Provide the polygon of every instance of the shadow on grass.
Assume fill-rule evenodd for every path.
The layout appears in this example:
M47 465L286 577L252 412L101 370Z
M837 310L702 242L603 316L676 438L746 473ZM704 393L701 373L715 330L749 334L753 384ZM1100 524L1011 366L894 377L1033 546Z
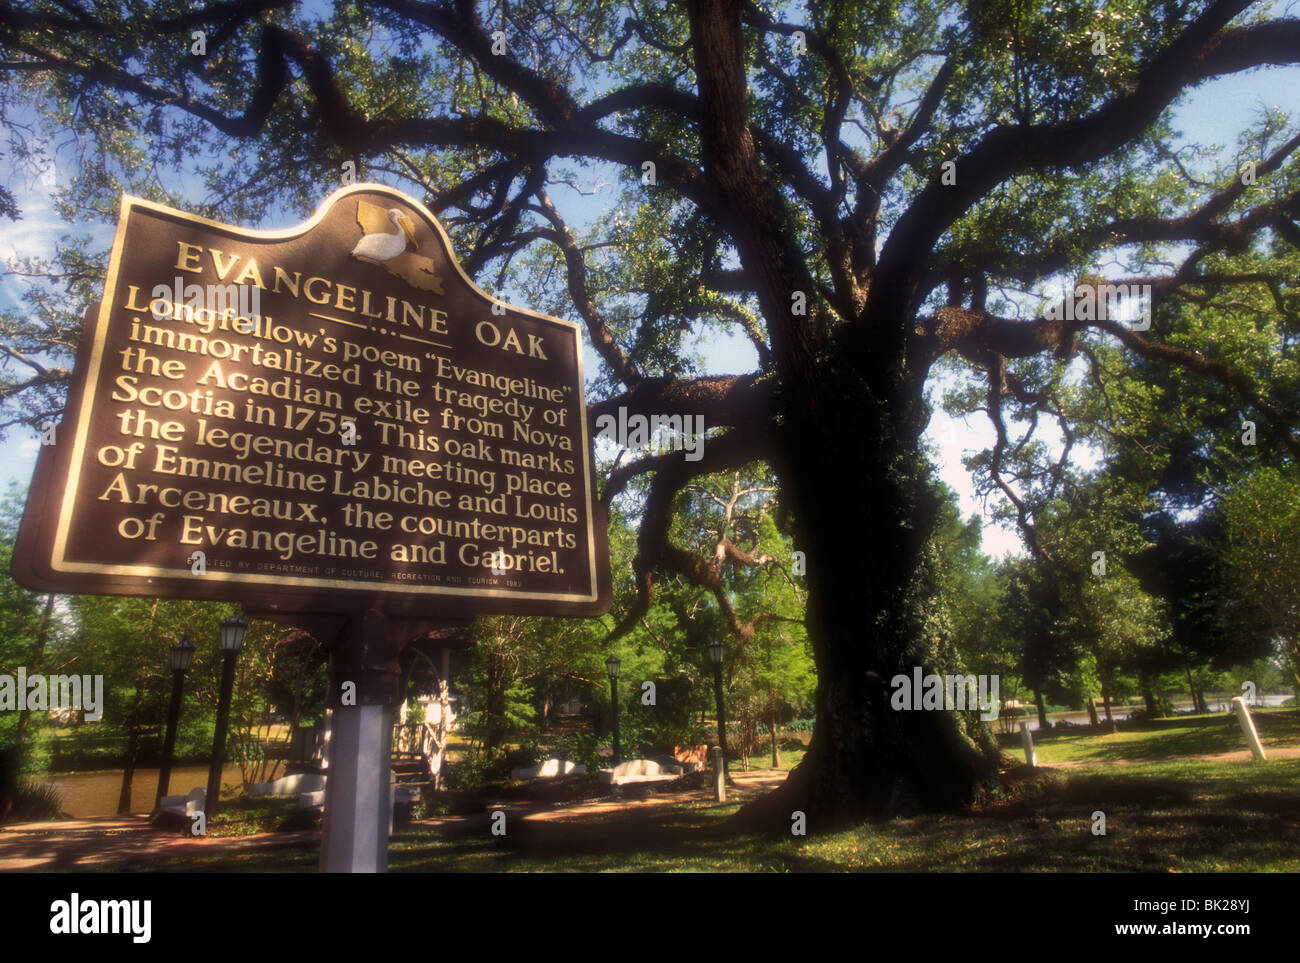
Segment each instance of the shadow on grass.
M389 869L398 872L657 872L686 871L751 872L924 871L1033 872L1068 871L1151 872L1300 871L1300 760L1280 760L1266 764L1171 761L1118 770L1043 770L1020 782L1016 796L961 815L931 815L863 825L824 835L776 838L732 831L724 822L737 807L695 800L596 813L509 815L505 837L491 836L489 816L399 827L389 846ZM308 840L241 853L207 853L113 868L231 872L315 872L319 843ZM1105 813L1106 835L1094 835L1094 812Z
M486 828L411 834L389 849L391 870L466 872L506 869L560 871L586 871L761 870L771 844L763 837L731 832L723 823L736 807L694 805L625 811L565 819L515 819L504 837L488 837ZM836 866L814 857L796 854L780 868L801 871L835 870Z

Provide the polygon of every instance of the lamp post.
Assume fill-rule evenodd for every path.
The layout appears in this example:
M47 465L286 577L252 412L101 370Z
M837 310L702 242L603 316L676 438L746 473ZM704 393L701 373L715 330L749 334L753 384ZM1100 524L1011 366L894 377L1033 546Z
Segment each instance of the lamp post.
M181 701L184 677L191 667L195 648L187 638L170 648L170 663L173 673L173 684L169 709L166 732L154 810L159 809L168 789Z
M618 708L617 681L620 672L621 662L616 656L611 655L606 661L607 670L611 685L611 699L613 723L613 762L616 767L621 761Z
M725 732L726 725L724 700L722 682L722 665L725 651L723 641L715 640L707 645L709 658L713 665L716 708L718 724L719 743L722 753L722 766L726 781L730 784L732 780L729 773Z
M214 744L205 801L205 821L210 824L216 813L219 795L234 678L234 664L236 656L242 648L248 624L241 617L233 616L221 622L219 644L223 659L222 679Z

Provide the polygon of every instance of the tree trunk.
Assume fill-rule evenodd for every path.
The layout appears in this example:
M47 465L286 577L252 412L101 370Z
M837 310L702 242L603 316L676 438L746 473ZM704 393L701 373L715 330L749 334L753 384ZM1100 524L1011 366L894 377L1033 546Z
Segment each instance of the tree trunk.
M506 703L505 660L494 652L489 656L488 679L488 691L486 697L487 722L485 738L485 748L490 751L500 748L504 742L506 731Z
M118 814L130 813L131 809L132 784L138 753L140 727L139 723L145 690L145 681L142 669L137 678L137 687L130 718L129 738L117 811Z
M808 588L806 620L817 669L816 722L808 753L779 790L741 810L739 822L788 831L791 811L800 810L819 828L903 812L961 810L973 801L980 786L996 773L997 749L986 727L971 716L945 711L901 711L891 707L891 680L897 675L952 671L957 668L934 592L934 582L925 544L939 503L931 490L919 443L925 422L919 390L906 402L888 403L892 374L878 371L880 391L872 392L857 372L839 376L819 364L812 398L793 397L784 414L782 490L794 492L797 548L806 552Z
M1117 732L1117 727L1111 711L1111 701L1109 695L1109 687L1103 684L1102 689L1103 706L1105 717L1112 733Z
M550 727L550 716L552 708L552 700L551 691L548 686L538 686L538 727L540 731L547 731Z
M775 769L779 768L780 764L778 744L776 711L775 702L773 704L770 719L772 767Z
M1185 672L1194 712L1205 713L1209 711L1206 705L1202 694L1195 684L1186 650L1184 648L1183 657Z
M1090 696L1087 699L1087 708L1090 720L1090 724L1094 727L1100 726L1100 724L1094 698Z
M1143 672L1139 674L1139 682L1146 710L1149 718L1154 719L1159 715L1159 707L1154 692L1152 680L1149 673Z
M38 632L36 646L31 659L31 665L28 671L29 676L41 672L52 616L55 596L51 593L47 598L40 628ZM20 771L22 762L22 754L31 711L25 704L20 713L17 725L14 760Z
M1041 690L1035 690L1035 698L1038 720L1038 726L1041 733L1050 729L1050 724L1047 718L1047 712L1045 706L1045 701Z

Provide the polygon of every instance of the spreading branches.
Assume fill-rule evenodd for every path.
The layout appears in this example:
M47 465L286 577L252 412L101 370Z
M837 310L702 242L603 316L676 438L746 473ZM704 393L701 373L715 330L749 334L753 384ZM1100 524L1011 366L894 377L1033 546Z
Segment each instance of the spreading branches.
M593 421L603 415L617 415L620 408L625 408L629 414L650 414L669 411L686 416L701 415L706 418L706 428L737 426L765 421L771 412L773 380L762 375L723 375L692 378L662 377L644 378L626 392L589 406L588 417Z
M860 319L898 319L893 336L902 337L904 320L920 296L926 255L956 220L1001 183L1018 174L1039 170L1073 168L1101 159L1140 135L1183 90L1209 78L1267 64L1282 65L1300 62L1300 20L1280 20L1228 29L1227 24L1249 5L1249 0L1223 0L1213 3L1146 67L1132 90L1118 96L1085 117L1047 124L998 125L956 161L956 183L944 184L937 171L903 214L882 250L878 264L881 281L874 282Z
M611 632L609 641L614 641L634 629L653 601L654 572L658 570L679 572L707 588L707 563L688 552L671 546L668 539L675 499L692 479L706 474L735 469L770 454L770 439L761 423L751 422L709 439L697 461L688 460L686 451L671 452L616 467L607 482L601 499L607 504L636 476L654 472L645 500L638 537L638 552L633 564L637 594L632 606Z
M591 295L584 254L543 187L535 191L540 205L539 209L554 228L550 238L559 246L565 261L569 292L575 307L585 323L594 348L625 385L631 389L641 382L642 377L638 369L615 340Z
M1042 545L1037 535L1028 505L1003 477L1003 462L1008 444L1008 434L1002 411L1003 400L1006 383L1005 361L999 355L993 355L987 359L987 396L986 411L996 432L996 438L989 462L989 474L994 484L1003 494L1015 509L1017 523L1030 550L1050 562L1052 558Z
M987 370L990 356L1002 359L1035 355L1052 350L1065 359L1072 356L1077 347L1076 338L1083 329L1095 329L1115 337L1123 346L1142 357L1187 369L1230 388L1243 402L1259 411L1272 423L1280 428L1283 442L1293 454L1300 456L1300 441L1288 415L1268 402L1245 373L1224 360L1207 357L1184 347L1153 341L1139 334L1126 325L1107 316L1105 295L1097 294L1094 298L1099 316L1091 319L1042 317L1029 321L1017 321L994 316L986 312L951 307L942 309L921 328L946 349L954 349ZM1098 279L1083 279L1076 289L1098 291L1108 283ZM996 380L1001 391L1002 377L990 375L990 382Z

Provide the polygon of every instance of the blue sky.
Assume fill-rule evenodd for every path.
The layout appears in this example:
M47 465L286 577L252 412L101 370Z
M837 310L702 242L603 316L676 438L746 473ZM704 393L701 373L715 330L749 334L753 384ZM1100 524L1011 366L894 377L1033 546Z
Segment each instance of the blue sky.
M1181 131L1186 142L1220 146L1231 150L1239 132L1262 107L1280 107L1291 116L1293 129L1300 114L1300 68L1258 70L1210 82L1199 87L1175 113L1175 129ZM939 449L938 474L959 493L963 514L985 514L961 458L992 444L993 432L984 415L956 421L937 408L926 439ZM39 179L25 182L21 177L8 185L18 197L24 219L8 226L0 240L0 259L51 253L56 239L71 229L55 215L46 188ZM742 373L754 370L757 363L753 347L739 334L700 341L699 348L711 373ZM31 478L37 447L36 440L17 431L0 446L0 482L14 479L25 486ZM567 188L555 187L552 197L578 230L585 220L610 216L617 201L613 188L576 203ZM1023 551L1019 536L1012 530L987 523L984 532L984 550L992 555ZM112 225L77 225L77 233L88 233L106 249L112 239ZM15 304L20 288L12 278L0 278L0 304ZM252 226L268 230L296 224L298 217L286 217ZM588 372L597 369L597 358L588 346L585 358ZM1086 463L1089 453L1079 453Z

